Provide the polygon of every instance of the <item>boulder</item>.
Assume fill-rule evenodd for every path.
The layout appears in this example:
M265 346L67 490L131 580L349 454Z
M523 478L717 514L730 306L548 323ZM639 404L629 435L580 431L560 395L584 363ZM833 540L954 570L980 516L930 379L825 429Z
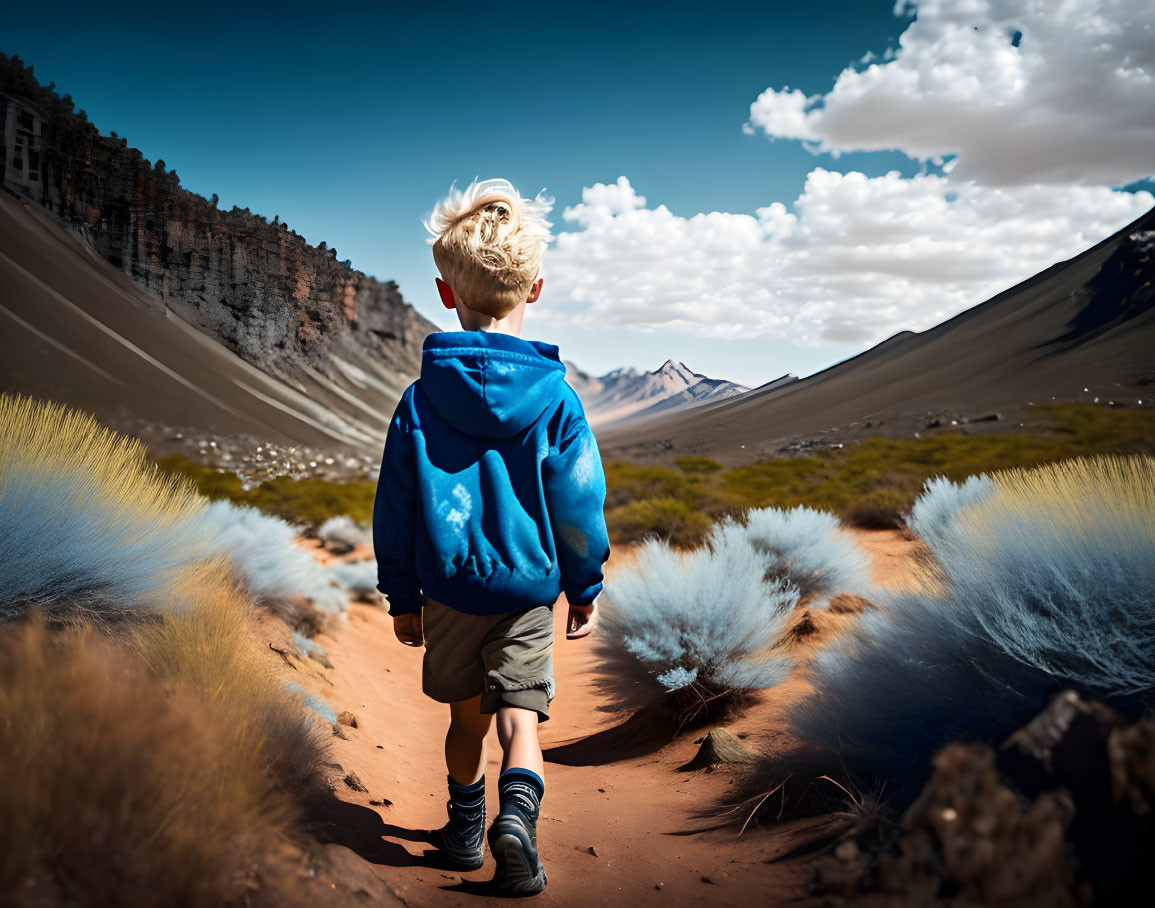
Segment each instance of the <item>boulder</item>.
M704 738L695 756L688 762L678 767L678 771L690 771L707 768L720 763L734 764L747 763L753 759L752 754L730 734L722 729L712 729Z

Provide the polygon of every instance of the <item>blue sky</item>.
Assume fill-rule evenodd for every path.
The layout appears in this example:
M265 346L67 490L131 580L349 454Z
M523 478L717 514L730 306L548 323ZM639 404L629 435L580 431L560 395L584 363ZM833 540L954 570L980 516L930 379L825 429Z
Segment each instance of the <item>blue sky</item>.
M669 303L687 281L669 269L673 290L654 271L655 254L646 256L637 282L628 256L595 278L603 297L578 301L572 290L595 261L623 246L595 225L562 218L563 210L581 203L584 189L626 178L637 199L607 212L648 218L665 205L665 224L696 245L690 220L699 213L724 212L728 229L748 230L759 210L781 202L788 218L815 169L879 180L893 170L899 196L922 173L943 171L900 150L814 152L823 139L790 136L778 103L755 114L751 105L767 89L801 88L807 96L831 91L836 75L871 51L881 56L912 23L885 1L637 5L599 4L314 4L292 3L54 5L52 28L33 15L6 22L0 48L32 64L41 83L55 81L105 134L114 130L152 161L162 157L186 188L285 221L314 245L323 240L369 275L397 281L407 301L445 330L458 327L435 298L434 270L421 220L452 182L505 175L527 196L543 188L556 199L554 231L579 234L557 261L547 256L545 293L528 313L522 336L558 343L564 357L597 374L621 365L652 369L670 356L708 374L756 385L788 371L806 375L908 325L909 316L880 304L887 292L874 275L858 282L875 288L864 296L853 289L854 273L823 289L820 302L807 299L805 270L781 274L735 259L735 279L712 279L723 299L700 313L691 302ZM815 226L803 218L783 247L760 247L748 255L794 255ZM1065 240L1070 245L1120 223L1135 207L1117 203L1113 212ZM795 296L762 300L757 281L790 283ZM952 309L986 285L952 286ZM834 328L829 314L843 299L857 310ZM628 316L615 307L615 299L630 299ZM819 198L819 179L806 192Z

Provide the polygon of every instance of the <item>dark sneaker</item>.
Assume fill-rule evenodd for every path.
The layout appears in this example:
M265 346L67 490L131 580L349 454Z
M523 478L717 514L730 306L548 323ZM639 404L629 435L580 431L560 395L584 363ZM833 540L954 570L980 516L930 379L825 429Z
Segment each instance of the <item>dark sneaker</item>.
M483 846L485 829L485 804L483 796L477 805L463 806L457 803L451 797L447 804L449 820L439 831L440 846L453 866L458 869L473 870L480 868L484 862Z
M500 814L490 828L487 835L490 849L498 864L493 881L502 889L513 894L537 894L546 887L547 877L538 855L535 826L527 823L518 812Z

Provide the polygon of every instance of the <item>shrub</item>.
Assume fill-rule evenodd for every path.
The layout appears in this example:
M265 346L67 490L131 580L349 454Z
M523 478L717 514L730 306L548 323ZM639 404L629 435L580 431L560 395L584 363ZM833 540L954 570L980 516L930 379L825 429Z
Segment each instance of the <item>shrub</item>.
M702 544L712 524L707 515L695 510L689 503L675 498L665 497L638 500L606 512L606 521L611 540L621 542L656 536L672 545L684 548L691 548Z
M314 532L330 518L344 515L363 525L371 522L376 486L374 482L359 480L340 482L319 477L294 478L283 476L263 482L253 488L246 489L237 475L231 471L219 470L193 461L182 454L173 454L157 459L155 464L166 472L178 474L190 480L202 494L214 500L225 499L235 504L252 506L295 524L302 524L305 531Z
M953 520L933 525L926 542L936 557L939 583L945 585L960 614L959 621L979 626L999 648L1024 664L1098 696L1143 694L1155 688L1155 458L1097 456L996 474L992 481L997 491L964 507Z
M376 486L375 482L364 480L339 482L319 477L294 478L283 476L262 483L253 490L250 504L293 523L302 524L307 531L314 531L330 518L339 515L347 515L353 520L366 524L371 523Z
M1017 431L966 433L975 431L972 427L945 428L921 439L877 437L804 456L781 457L737 468L709 471L695 458L676 458L677 469L609 461L605 464L608 512L646 498L669 498L681 501L691 510L716 518L752 507L812 507L837 513L849 525L867 528L900 528L903 517L919 496L923 481L938 474L952 481L990 471L1043 464L1082 455L1117 452L1155 452L1155 413L1081 404L1047 404L1035 409L1052 417L1053 429L1037 436ZM616 542L640 540L648 530L644 522L622 523Z
M378 569L376 560L366 560L362 561L337 563L328 568L332 577L343 586L355 593L359 594L372 593L377 589L378 577Z
M1091 692L1130 716L1138 714L1155 686L1155 481L1155 459L1091 457L1040 467L981 476L958 487L933 481L913 509L913 523L924 531L934 561L923 568L921 589L880 591L876 601L881 610L864 612L854 631L815 657L811 679L817 692L790 709L789 718L797 736L820 753L821 772L847 774L859 789L883 785L900 802L912 796L925 779L932 753L952 739L975 738L995 743L1036 715L1054 692L1071 685ZM764 791L781 781L793 757L816 757L801 750L787 760L765 760L752 778L753 792Z
M209 700L215 721L222 723L221 743L227 749L222 758L236 776L219 784L238 786L231 796L249 803L249 814L260 815L268 802L278 812L276 791L283 788L299 797L309 792L324 749L315 726L273 674L269 663L260 660L248 626L253 606L228 559L220 557L194 565L183 576L174 608L157 612L156 617L134 628L130 642L167 689L193 691Z
M969 506L990 498L996 491L995 483L985 474L967 478L957 485L941 475L931 478L924 483L924 490L911 509L907 524L914 533L925 541L935 540L941 549L942 535L961 512Z
M205 554L206 540L198 529L205 503L186 481L163 474L148 463L143 445L100 426L90 415L57 404L5 393L0 400L0 621L13 617L35 602L50 619L57 620L84 614L110 619L162 601L162 591L177 570Z
M678 702L682 707L737 691L770 687L783 681L789 669L789 660L772 649L785 628L799 592L784 581L766 582L764 558L740 535L730 534L717 538L715 546L681 554L662 542L650 540L639 548L634 565L615 574L601 596L596 640L600 657L605 661L610 688L622 704L649 702L671 692L682 692Z
M330 573L304 549L294 543L302 529L252 507L235 505L227 501L214 501L205 510L205 534L213 551L227 554L249 591L259 603L281 611L293 596L306 596L324 613L333 614L344 610L348 604L345 592L332 584Z
M213 903L266 828L217 796L220 767L215 756L217 727L195 703L174 703L125 647L93 633L91 628L51 638L42 621L7 627L0 638L0 813L0 890L28 904L82 903L91 897L105 904Z
M328 519L318 528L318 537L326 543L339 543L347 546L351 549L362 543L372 544L372 533L370 525L359 523L346 515L338 515Z
M878 487L866 491L841 511L842 520L848 525L864 529L898 529L905 526L904 512L910 505L910 496L898 489L891 487Z
M706 457L684 456L675 458L675 465L687 474L707 474L714 473L723 469L723 464L711 458Z
M727 517L716 525L711 535L711 546L724 535L735 534L745 537L764 560L766 582L781 581L797 589L808 605L823 606L837 593L861 593L873 587L870 559L851 534L843 529L833 514L804 507L798 507L788 510L765 508L747 511L742 522Z
M325 748L318 728L258 655L245 627L250 606L220 560L192 568L181 580L183 610L157 607L140 612L148 618L114 638L82 624L51 635L35 609L31 619L0 630L0 877L0 892L29 894L35 905L96 901L111 904L214 904L243 900L245 873L303 811L316 786Z

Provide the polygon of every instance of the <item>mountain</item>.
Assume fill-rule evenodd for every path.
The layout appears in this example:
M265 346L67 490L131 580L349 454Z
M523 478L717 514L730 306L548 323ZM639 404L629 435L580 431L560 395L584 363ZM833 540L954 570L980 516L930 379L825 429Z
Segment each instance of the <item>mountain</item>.
M610 426L598 433L599 447L604 457L663 462L683 454L708 455L733 465L756 461L801 446L843 443L875 435L911 438L952 420L970 431L1045 424L1033 405L1044 402L1081 401L1148 407L1155 397L1155 217L1154 208L1132 224L1069 261L1060 262L1037 275L923 332L901 331L866 351L799 381L767 384L733 399L667 414L641 424Z
M670 359L653 372L643 372L630 367L617 369L595 378L567 360L567 380L581 398L591 426L602 427L628 420L632 427L637 421L675 410L683 410L745 394L750 389L733 382L711 378L691 370L682 363Z
M0 202L0 323L3 327L0 389L49 397L87 409L108 423L127 427L130 419L214 435L239 435L379 456L391 414L402 391L418 375L423 337L437 328L404 302L395 284L364 275L323 242L314 247L284 223L238 208L219 210L217 201L186 190L161 159L152 164L117 135L103 136L69 98L40 85L19 59L0 54L0 124L4 124Z

